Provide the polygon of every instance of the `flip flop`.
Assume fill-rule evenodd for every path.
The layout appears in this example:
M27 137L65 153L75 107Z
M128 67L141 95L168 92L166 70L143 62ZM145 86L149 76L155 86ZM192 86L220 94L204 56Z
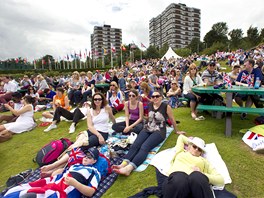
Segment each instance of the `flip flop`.
M50 122L43 122L38 125L40 127L45 127L50 125L52 123Z

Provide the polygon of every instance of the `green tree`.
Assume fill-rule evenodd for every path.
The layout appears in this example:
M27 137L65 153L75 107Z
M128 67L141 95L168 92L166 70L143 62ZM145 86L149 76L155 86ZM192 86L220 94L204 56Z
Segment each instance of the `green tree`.
M213 25L211 30L205 34L204 41L206 43L207 47L210 47L214 44L212 43L218 42L225 43L225 45L228 41L227 33L228 31L228 27L226 23L224 22L220 22Z
M154 46L152 46L150 45L147 50L146 54L146 58L160 58L160 55L158 49Z
M224 36L223 37L227 35L228 31L228 27L226 23L224 22L219 22L217 23L212 26L212 30L216 31L218 35Z
M168 51L169 47L168 43L166 43L159 49L159 53L161 56L166 55L164 54Z
M186 48L182 48L180 49L176 49L173 51L177 52L175 53L182 57L187 57L192 53L191 50L192 49Z
M230 37L231 46L229 46L233 49L239 48L240 47L239 43L240 44L243 37L243 33L242 29L233 29L233 30L228 33L228 34Z
M264 28L262 28L260 32L260 37L259 35L260 42L264 42Z
M215 53L216 52L218 51L216 50L223 51L227 51L228 49L227 50L227 45L220 42L215 42L210 48L206 48L202 53L203 54L210 55Z
M259 31L258 31L257 27L253 27L251 25L247 31L247 39L250 44L250 47L256 46L260 41L259 35Z
M189 45L186 47L190 48L192 53L196 53L194 52L198 53L204 50L205 46L204 47L204 43L201 42L199 38L195 37L196 38L193 38Z

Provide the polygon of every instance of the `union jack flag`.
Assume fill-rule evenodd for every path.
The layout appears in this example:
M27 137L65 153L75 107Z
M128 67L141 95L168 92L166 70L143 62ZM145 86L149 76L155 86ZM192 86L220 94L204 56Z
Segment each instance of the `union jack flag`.
M244 73L242 73L241 80L241 81L245 81L248 82L249 75L248 75Z
M83 158L85 157L85 155L80 148L73 148L70 153L70 155L68 161L68 166L70 166L77 163L81 163Z
M232 85L229 75L225 73L223 77L224 84L225 82L228 86L228 87L232 88Z
M254 133L255 132L251 132L247 138L249 140L258 140L259 137L264 137L263 135Z

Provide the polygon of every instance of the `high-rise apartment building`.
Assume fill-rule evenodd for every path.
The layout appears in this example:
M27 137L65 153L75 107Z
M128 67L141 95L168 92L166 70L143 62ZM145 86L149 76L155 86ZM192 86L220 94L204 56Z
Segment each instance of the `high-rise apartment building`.
M111 47L115 47L117 53L118 52L120 51L120 47L122 43L122 31L121 29L113 28L112 29L110 25L105 25L103 26L96 26L95 25L93 34L91 34L91 44L92 56L99 58L103 56L103 54L110 54Z
M200 9L188 7L184 4L179 3L179 4L172 3L159 15L157 17L150 19L149 25L150 45L159 47L160 48L166 43L173 48L183 48L187 46L192 40L192 39L196 37L200 39Z

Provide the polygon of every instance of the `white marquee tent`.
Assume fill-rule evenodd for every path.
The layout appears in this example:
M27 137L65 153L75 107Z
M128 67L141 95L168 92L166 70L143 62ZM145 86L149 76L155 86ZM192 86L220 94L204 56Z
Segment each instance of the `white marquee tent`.
M177 59L178 58L183 58L181 57L175 53L171 47L170 46L168 50L163 57L160 59L163 60L165 56L167 60L173 57Z

